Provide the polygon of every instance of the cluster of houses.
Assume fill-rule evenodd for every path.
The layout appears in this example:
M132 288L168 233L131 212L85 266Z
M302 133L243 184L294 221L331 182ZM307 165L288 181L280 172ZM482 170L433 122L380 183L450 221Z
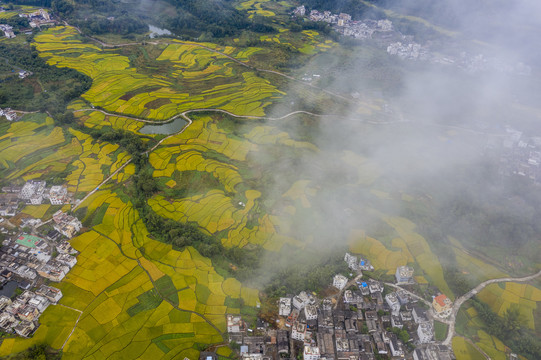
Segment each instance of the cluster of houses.
M8 217L15 216L18 211L18 207L20 200L31 205L41 205L47 199L51 205L62 205L71 203L71 197L67 190L67 188L63 186L52 186L48 188L45 181L30 180L23 186L7 186L2 188L2 192L0 195L0 216ZM80 225L77 230L78 232L80 229Z
M321 12L317 10L312 10L308 16L308 19L312 21L322 21L331 24L336 31L346 36L351 36L360 39L372 39L374 34L386 37L393 35L393 26L391 21L386 19L382 20L373 20L353 21L351 15L346 13L333 14L329 11L325 11ZM304 17L306 14L306 9L304 5L298 7L293 11L293 15L297 17Z
M6 108L4 109L0 108L0 117L3 116L9 121L16 121L19 117L17 113L13 110L10 108Z
M33 292L27 290L13 300L5 296L0 296L0 329L5 332L10 333L15 333L23 337L28 337L32 335L39 326L38 320L40 316L50 304L56 304L62 297L62 292L56 288L43 285Z
M17 37L16 36L13 30L12 26L5 24L0 24L0 29L3 33L5 37L9 39L13 38Z
M77 252L66 242L45 239L38 236L22 233L20 235L6 239L2 243L0 250L0 281L2 285L10 281L17 281L20 287L25 288L29 288L35 285L36 283L45 279L56 282L60 282L77 262L75 255Z
M501 142L491 144L487 151L498 154L499 158L499 173L503 176L516 176L527 179L536 184L541 184L541 137L532 137L524 136L522 132L507 126L505 136Z
M56 23L52 18L51 20L50 14L46 11L48 10L40 9L31 13L23 13L19 14L19 17L27 18L29 21L29 25L33 28L39 27L43 25L53 25Z
M361 272L375 270L368 260L346 253L344 260L357 275L354 281L340 274L334 276L332 285L339 293L320 300L305 290L294 296L283 297L278 300L278 329L272 331L262 326L263 335L251 336L240 315L227 315L227 328L230 340L240 344L240 354L243 360L259 360L285 358L298 358L302 355L305 360L331 359L348 360L373 360L380 357L399 359L412 358L416 360L450 360L455 359L452 349L435 343L432 316L433 311L443 317L450 309L451 302L443 294L434 298L434 309L430 310L404 289L388 292L383 283L372 279L365 281L355 281L363 276ZM395 275L397 284L408 285L413 284L413 268L406 266L397 267ZM410 339L405 345L397 334L406 330Z
M385 49L388 54L407 60L420 61L426 61L434 64L453 65L469 73L475 73L485 71L495 71L501 73L523 75L527 76L531 74L531 67L521 62L512 64L497 58L486 58L482 54L470 55L465 52L460 52L455 55L435 53L430 51L428 45L423 45L413 41L413 36L404 34L394 29L392 22L387 19L354 21L349 13L333 14L329 11L311 10L308 15L306 9L303 5L296 8L293 12L293 16L301 18L306 16L310 21L322 21L331 24L334 30L343 35L363 40L370 39Z

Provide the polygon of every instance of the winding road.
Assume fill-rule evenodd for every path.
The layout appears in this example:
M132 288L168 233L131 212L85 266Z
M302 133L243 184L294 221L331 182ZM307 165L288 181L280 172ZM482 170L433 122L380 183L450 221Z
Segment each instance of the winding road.
M154 150L166 140L183 132L192 124L193 120L187 116L188 114L196 112L215 112L222 113L239 118L245 118L267 120L275 121L276 120L281 120L297 114L305 114L318 117L332 116L334 115L322 115L300 110L292 112L280 117L264 117L241 115L237 115L225 110L208 108L196 109L188 110L174 116L164 121L155 121L143 119L117 114L109 113L99 109L90 108L75 110L72 112L91 111L97 111L109 116L118 116L142 122L154 124L165 124L171 122L180 117L183 117L188 123L178 132L172 134L162 139L151 148L144 152L143 154L148 154ZM80 205L97 191L130 163L133 159L129 159L105 179L95 188L91 191L82 199L78 203L73 206L71 210L75 211Z
M487 286L494 283L507 282L524 282L532 280L537 277L541 276L541 270L536 273L528 276L514 278L510 277L501 278L488 280L483 282L473 289L467 293L455 300L451 314L446 322L449 326L447 337L442 343L444 345L450 345L452 339L455 334L455 330L456 316L462 304L477 294L483 289Z

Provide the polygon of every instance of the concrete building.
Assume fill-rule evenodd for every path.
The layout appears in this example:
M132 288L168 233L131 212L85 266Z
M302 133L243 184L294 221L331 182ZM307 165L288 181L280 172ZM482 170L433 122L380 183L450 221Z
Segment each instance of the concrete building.
M419 338L419 342L423 344L432 342L433 338L433 328L430 322L426 322L419 324L419 325L417 329L417 334Z
M227 317L227 329L228 333L239 333L244 331L244 323L240 315L234 315L228 314Z
M445 318L451 315L452 309L452 302L446 295L442 294L441 295L434 297L432 305L434 310L437 315L443 318Z
M67 188L63 186L52 186L49 192L49 199L51 204L54 205L62 205L66 202L67 198Z
M346 287L348 280L346 277L340 274L338 274L334 276L333 281L333 286L340 290L342 290Z
M395 334L390 334L389 339L389 347L391 351L391 354L393 358L403 358L405 357L405 353L402 345Z
M288 297L284 298L280 298L279 303L279 315L282 316L288 316L291 312L291 298L286 298Z
M45 190L46 185L46 181L39 181L31 180L26 182L26 183L22 188L19 194L19 198L23 199L24 200L29 200L33 197L38 196L36 197L42 196Z
M348 253L346 253L344 259L345 262L347 263L349 268L353 270L358 270L358 261L357 257L352 255Z
M397 269L395 274L396 280L398 284L408 284L413 282L413 277L414 269L408 266L399 266Z
M306 320L317 320L318 316L317 307L313 305L306 305L304 309Z
M392 315L399 315L401 305L396 294L397 293L390 293L385 296L385 300L387 304L388 304L391 310Z
M303 358L305 360L317 360L320 358L320 354L319 349L317 346L312 346L307 344L306 343L304 347Z

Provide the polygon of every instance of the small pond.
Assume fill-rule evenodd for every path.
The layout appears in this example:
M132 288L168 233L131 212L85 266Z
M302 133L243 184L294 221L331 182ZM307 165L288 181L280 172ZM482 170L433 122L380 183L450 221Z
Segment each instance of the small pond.
M145 134L161 134L168 135L173 134L180 131L187 123L187 121L181 117L177 117L174 121L164 124L156 125L146 125L139 130L140 133Z

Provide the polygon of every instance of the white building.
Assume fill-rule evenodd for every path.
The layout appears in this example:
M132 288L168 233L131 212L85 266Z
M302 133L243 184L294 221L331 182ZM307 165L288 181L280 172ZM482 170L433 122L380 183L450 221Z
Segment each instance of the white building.
M37 295L28 301L28 304L38 309L38 310L41 314L50 304L50 301L46 298L42 296Z
M396 334L391 334L390 337L389 346L391 351L391 355L394 357L404 358L405 353L404 352L402 345L397 338Z
M49 192L49 199L51 204L54 205L62 205L66 202L67 194L67 188L63 186L52 186Z
M279 315L282 316L288 316L291 312L291 298L280 298L279 303Z
M419 338L419 342L422 343L428 343L432 342L433 336L433 330L432 326L430 322L423 322L425 323L420 323L418 327L417 332Z
M298 309L298 310L302 310L306 305L314 303L314 300L312 296L308 294L304 291L301 291L297 296L293 297L292 302L294 307Z
M318 317L317 307L314 305L306 305L304 309L306 320L316 320Z
M227 317L227 331L230 333L237 333L242 332L244 328L242 319L240 315L232 315L228 314Z
M340 290L342 290L346 287L348 280L346 277L340 274L338 274L334 276L333 281L333 286Z
M320 358L320 354L319 349L317 346L313 346L306 344L305 343L304 350L304 354L303 352L304 358L303 356L304 360L316 360Z
M358 261L357 257L352 255L348 253L346 253L344 259L345 262L347 263L349 268L353 270L358 270Z
M397 296L396 293L390 293L385 296L385 298L386 302L389 306L391 309L392 315L399 315L401 305Z
M398 284L408 284L413 282L413 277L414 269L408 266L398 266L395 275Z
M57 261L70 267L71 268L73 268L77 262L77 258L68 254L61 254L56 257L56 261Z
M300 322L296 322L292 327L291 336L292 339L300 341L304 341L305 340L306 330L306 324Z
M39 204L41 204L42 197L45 190L46 185L46 181L37 181L31 180L26 182L26 183L22 188L19 194L19 198L26 200L32 200L32 198L35 198L34 201L38 201L39 198L41 198Z

